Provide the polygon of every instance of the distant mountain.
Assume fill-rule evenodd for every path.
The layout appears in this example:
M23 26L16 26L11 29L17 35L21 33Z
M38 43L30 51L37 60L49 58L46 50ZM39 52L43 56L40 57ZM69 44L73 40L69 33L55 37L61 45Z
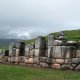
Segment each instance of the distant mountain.
M0 39L0 49L7 49L12 42L21 41L18 39Z

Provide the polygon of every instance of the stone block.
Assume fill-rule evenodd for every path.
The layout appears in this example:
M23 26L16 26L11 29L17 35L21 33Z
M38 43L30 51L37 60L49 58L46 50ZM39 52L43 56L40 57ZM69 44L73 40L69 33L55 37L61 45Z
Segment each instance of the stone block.
M13 43L9 45L9 57L11 55L13 47Z
M62 54L62 58L75 58L76 56L76 51L74 46L62 46L61 49Z
M48 45L48 56L49 58L53 58L55 53L55 47L53 46L54 47L49 47Z
M46 41L44 37L38 36L35 42L35 48L38 49L46 49Z
M65 63L64 59L56 59L56 63L60 64L64 64Z
M72 58L72 64L80 64L80 58Z
M9 55L8 60L8 62L11 62L11 57Z
M39 57L44 57L46 53L46 50L42 49L43 50L37 49L35 49L35 51L34 56Z
M11 63L15 63L15 57L11 57Z
M54 39L53 46L60 46L64 45L64 42L61 40L55 40Z
M63 64L62 67L62 69L67 70L68 69L69 70L73 70L75 68L73 67L69 64Z
M20 47L20 42L16 42L15 45L16 49L19 49Z
M5 56L5 62L8 62L8 56Z
M76 50L76 58L80 58L80 50Z
M12 51L13 52L9 55L13 57L14 56L15 58L16 54L16 48L13 48Z
M72 60L70 59L65 59L65 64L71 64L72 62Z
M53 58L48 58L47 56L46 61L46 63L50 64L54 62L52 62L53 60Z
M33 57L35 53L35 49L34 49L30 50L31 57L32 55Z
M54 47L55 55L54 53L54 58L62 58L61 47L62 46L56 46Z
M29 58L28 60L28 64L33 64L34 63L34 59L33 58Z
M24 63L25 59L25 57L24 56L20 56L18 57L19 63Z
M45 57L48 57L48 49L46 49L45 52Z
M75 41L67 41L66 44L68 46L77 46L77 42Z
M14 56L18 57L19 55L19 49L16 49L16 55Z
M34 57L34 62L35 64L39 64L40 60L39 57Z
M80 71L80 63L75 69L76 71Z
M54 35L49 35L48 38L48 46L53 46L54 39L55 39Z
M40 57L40 62L44 62L45 63L47 59L47 57Z
M55 64L56 63L56 59L52 59L52 63Z
M25 59L24 63L25 62L27 65L28 63L28 59Z
M61 65L59 64L53 64L52 63L51 68L56 69L61 69Z
M46 63L40 62L40 67L47 68L50 66Z

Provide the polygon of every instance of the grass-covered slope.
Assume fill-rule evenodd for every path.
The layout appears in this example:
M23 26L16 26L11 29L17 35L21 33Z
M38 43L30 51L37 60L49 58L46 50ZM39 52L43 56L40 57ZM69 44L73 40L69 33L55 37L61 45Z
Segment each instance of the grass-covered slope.
M0 80L80 80L80 72L66 71L59 70L45 69L31 68L16 66L11 65L13 66L10 65L1 65L0 63Z
M70 40L79 41L80 39L80 30L68 30L64 31L65 35L69 41ZM30 39L32 40L27 40L24 42L29 43L34 43L35 41L35 39ZM60 32L57 32L53 33L49 33L56 36L58 36L56 35ZM47 36L45 36L45 37L47 41Z

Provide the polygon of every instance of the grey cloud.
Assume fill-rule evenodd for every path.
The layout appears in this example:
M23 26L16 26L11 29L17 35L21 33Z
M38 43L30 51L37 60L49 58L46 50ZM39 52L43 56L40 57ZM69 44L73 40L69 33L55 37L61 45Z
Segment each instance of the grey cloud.
M78 0L0 0L0 38L13 38L28 39L33 38L39 35L47 35L47 34L52 32L64 30L69 29L80 29L80 1Z

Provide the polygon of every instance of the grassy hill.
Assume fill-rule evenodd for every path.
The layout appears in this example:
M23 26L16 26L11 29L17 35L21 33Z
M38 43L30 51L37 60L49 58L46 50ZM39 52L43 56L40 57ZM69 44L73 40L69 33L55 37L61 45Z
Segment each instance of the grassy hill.
M80 39L80 29L78 30L66 30L64 31L65 35L69 41L70 40L79 41ZM34 43L35 41L35 39L30 39L32 40L27 40L24 42L29 43ZM49 33L56 36L57 36L59 32L54 32L56 33ZM45 37L46 39L46 41L48 37L47 36L49 35L43 37Z
M80 80L80 72L68 71L56 70L50 69L46 69L32 68L17 66L13 65L15 66L11 65L4 65L0 64L0 80Z

